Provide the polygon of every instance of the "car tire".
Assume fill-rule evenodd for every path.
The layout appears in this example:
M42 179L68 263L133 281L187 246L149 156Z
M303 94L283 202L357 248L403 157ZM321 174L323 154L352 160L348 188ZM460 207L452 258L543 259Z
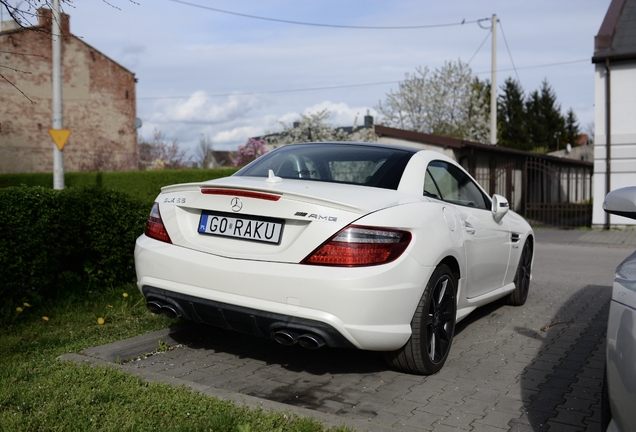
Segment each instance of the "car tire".
M457 279L448 266L440 264L433 273L419 302L411 322L412 333L407 343L401 348L384 354L386 362L393 368L408 373L423 375L430 375L439 371L444 364L450 351L454 334L457 309L456 295L457 289Z
M507 299L507 304L515 306L521 306L525 304L529 291L531 272L533 253L533 248L531 240L529 238L524 245L514 279L515 289L509 296Z

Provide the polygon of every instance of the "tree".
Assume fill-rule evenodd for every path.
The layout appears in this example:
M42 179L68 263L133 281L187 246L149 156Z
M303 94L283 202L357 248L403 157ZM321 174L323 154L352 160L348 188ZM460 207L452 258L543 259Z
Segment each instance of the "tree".
M33 26L38 20L38 9L42 7L52 9L52 2L48 0L28 0L14 1L15 5L12 5L10 0L0 0L0 7L7 11L11 19L16 22L17 25L23 28ZM60 5L65 3L69 4L70 0L60 0Z
M13 6L10 0L0 0L0 11L5 10L8 12L10 18L21 28L28 31L45 31L41 28L34 25L38 23L38 8L45 7L52 9L52 3L48 0L25 0L15 1ZM29 97L13 82L2 73L2 69L6 69L21 73L31 73L28 71L20 71L10 67L5 64L0 63L0 80L12 86L33 103ZM24 53L17 50L0 52L4 56L9 56L16 55L21 56L30 55L30 53ZM61 0L61 3L64 2L68 3L69 0Z
M176 138L170 143L167 142L163 133L156 129L153 132L153 136L151 141L147 141L141 137L138 140L139 169L145 170L148 169L152 170L169 169L185 169L192 158L186 156L187 151L180 149Z
M490 114L490 102L491 84L488 80L481 81L478 77L474 77L472 84L472 95L469 101L467 114L467 121L468 129L464 134L467 139L478 142L489 142L490 136L490 126L489 122Z
M518 81L508 78L502 87L503 92L498 98L498 144L502 146L515 148L523 150L531 150L532 146L530 142L527 130L527 122L524 101L524 92Z
M595 132L595 125L594 121L590 121L585 125L584 130L584 131L588 136L588 144L590 145L594 144Z
M380 122L388 126L451 137L479 141L485 140L489 121L489 113L486 92L490 85L472 76L472 71L468 65L459 60L455 62L447 62L440 68L431 73L427 67L418 67L415 74L406 74L405 80L399 83L397 91L390 91L384 102L380 101L376 109L381 115Z
M243 145L238 147L238 151L239 155L233 164L236 166L242 166L246 165L261 156L267 152L265 148L265 142L263 139L257 140L250 137L247 142Z
M270 134L267 138L268 144L280 145L301 142L349 141L347 140L366 141L373 141L375 138L372 129L357 128L355 124L350 133L346 128L339 127L335 127L326 121L332 114L326 109L313 113L301 114L299 120L291 123L281 122L284 131L274 134Z
M53 4L51 0L13 0L14 6L11 0L0 0L0 9L4 8L8 13L11 19L16 22L18 26L25 28L33 26L38 20L38 8L44 8L53 9ZM72 0L60 0L60 7L63 8L64 4L70 5L71 7L75 7ZM119 8L106 0L102 0L103 3L113 8L117 9ZM137 4L134 0L128 0L130 3Z
M556 150L564 146L566 138L565 124L565 120L560 111L560 106L556 101L556 95L545 79L539 92L535 90L526 101L526 107L527 129L530 141L534 146L547 147L548 151Z
M271 137L268 141L273 144L287 144L301 142L341 141L347 140L347 135L344 131L336 129L326 121L331 113L326 109L314 113L300 114L300 120L290 123L280 122L283 127L283 131L278 134Z
M580 134L580 127L578 123L578 120L571 107L567 113L565 121L566 139L566 144L568 143L574 146L578 145L578 141Z
M210 164L212 164L214 160L213 149L213 145L212 141L209 136L204 136L202 135L199 140L199 144L195 150L195 160L197 164L200 168L210 168Z
M48 31L37 25L39 18L38 9L44 8L53 10L53 4L51 0L13 0L0 0L0 10L6 10L13 21L21 28L27 31L43 32L48 33ZM0 80L4 81L15 88L28 98L24 92L5 76L1 72L7 65L0 64ZM71 7L75 7L72 0L59 0L61 10L65 4ZM0 53L6 55L30 55L30 53L18 52L11 52ZM102 0L103 3L113 8L119 9L107 0ZM134 4L136 0L126 0ZM31 73L28 71L20 71L18 72Z
M88 172L126 171L134 169L138 166L137 155L130 153L126 153L123 155L117 151L117 143L105 139L101 139L93 144L90 150L83 152L79 166L79 171Z

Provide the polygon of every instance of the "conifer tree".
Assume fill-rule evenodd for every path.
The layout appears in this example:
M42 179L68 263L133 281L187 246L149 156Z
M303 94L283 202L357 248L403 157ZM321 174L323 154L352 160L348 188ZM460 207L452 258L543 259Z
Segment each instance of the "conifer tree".
M524 92L518 81L508 78L502 87L503 92L498 99L498 145L525 150L531 150L532 146L529 139L527 128L528 127L524 102Z
M578 120L572 108L567 111L565 126L566 132L566 143L570 143L573 147L578 144L578 139L580 135L580 127L578 123Z
M539 92L534 90L526 101L526 112L529 138L534 147L545 147L549 151L553 151L563 147L566 142L565 119L560 112L560 106L556 101L556 94L545 79Z

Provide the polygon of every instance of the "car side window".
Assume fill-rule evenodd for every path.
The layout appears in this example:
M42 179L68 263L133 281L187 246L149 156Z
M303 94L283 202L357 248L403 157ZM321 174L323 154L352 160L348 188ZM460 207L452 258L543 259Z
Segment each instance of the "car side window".
M455 204L489 210L489 203L477 185L465 173L455 166L442 161L432 161L427 168L424 185L424 194L428 196L432 196Z
M429 169L427 169L425 177L424 186L424 195L439 199L442 199L441 194L437 186L434 181Z

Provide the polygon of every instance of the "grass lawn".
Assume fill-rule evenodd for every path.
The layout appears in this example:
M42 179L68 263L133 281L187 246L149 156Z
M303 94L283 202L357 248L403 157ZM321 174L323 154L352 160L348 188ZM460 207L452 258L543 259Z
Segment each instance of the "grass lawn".
M58 356L168 327L175 321L147 312L144 300L134 285L99 293L89 292L83 297L29 305L16 305L12 315L0 325L0 431L130 431L153 430L200 431L323 431L321 424L315 420L291 417L284 413L269 413L237 407L231 403L198 394L186 388L176 388L163 384L149 384L136 377L111 367L95 367L56 360ZM348 431L345 426L337 431Z

